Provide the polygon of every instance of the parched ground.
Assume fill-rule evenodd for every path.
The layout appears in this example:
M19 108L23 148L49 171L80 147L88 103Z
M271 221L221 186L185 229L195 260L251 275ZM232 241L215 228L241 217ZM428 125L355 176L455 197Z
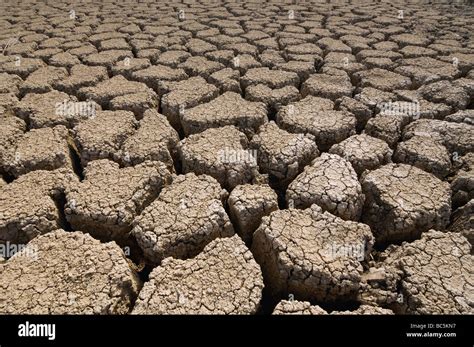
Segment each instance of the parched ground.
M0 314L474 314L474 35L474 6L462 1L358 2L309 1L293 4L276 1L109 2L84 3L44 0L0 3Z

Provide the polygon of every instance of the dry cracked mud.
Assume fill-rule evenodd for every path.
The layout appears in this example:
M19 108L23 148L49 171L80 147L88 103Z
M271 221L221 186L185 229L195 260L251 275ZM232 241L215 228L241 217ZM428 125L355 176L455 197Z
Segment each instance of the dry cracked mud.
M1 296L0 313L5 314L126 314L130 311L133 302L141 287L141 282L137 274L119 247L114 242L104 243L94 239L88 234L79 231L72 233L61 230L56 230L38 237L33 240L20 252L0 266L0 270L2 274L0 282Z
M474 223L474 7L466 1L350 1L262 2L194 1L179 2L127 1L89 2L29 1L0 3L0 314L474 314L473 235Z

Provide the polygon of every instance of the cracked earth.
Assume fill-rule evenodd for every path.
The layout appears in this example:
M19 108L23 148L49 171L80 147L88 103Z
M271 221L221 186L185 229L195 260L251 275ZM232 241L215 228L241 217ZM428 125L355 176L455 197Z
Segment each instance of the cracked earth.
M295 4L219 1L82 3L49 1L0 3L0 309L5 314L474 314L474 36L474 7L460 1L400 3L359 1L349 3L308 1Z

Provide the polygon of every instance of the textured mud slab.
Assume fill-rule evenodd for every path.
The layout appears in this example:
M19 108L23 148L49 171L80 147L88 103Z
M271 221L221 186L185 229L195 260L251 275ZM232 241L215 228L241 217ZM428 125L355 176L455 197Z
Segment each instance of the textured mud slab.
M67 219L73 228L77 229L81 228L102 240L115 240L120 241L128 238L132 223L137 216L145 206L156 198L164 185L171 180L169 172L163 164L159 162L146 161L133 167L120 168L117 163L105 159L92 161L85 171L85 177L83 181L69 187L66 191L66 200L65 211Z
M373 270L382 273L379 284L383 284L383 289L369 283L367 292L363 289L362 293L368 294L369 301L384 301L386 305L395 296L397 300L391 305L395 311L400 313L423 314L472 313L474 305L474 287L472 283L472 268L474 264L474 259L471 253L471 245L465 237L458 233L430 230L418 240L395 247L391 247L382 254L378 263Z
M262 268L267 286L275 297L293 294L298 298L309 300L332 301L337 298L350 300L357 292L363 269L361 263L370 251L373 244L373 237L367 225L350 221L345 221L327 212L323 212L316 204L305 210L290 209L283 211L276 211L263 218L262 223L253 236L252 251ZM352 249L346 254L337 254L334 249L348 244Z
M70 185L77 183L78 179L73 172L66 169L59 169L54 171L37 170L22 176L14 181L3 186L0 191L0 240L4 243L8 242L21 244L26 243L41 234L46 233L64 226L64 221L62 217L62 213L57 203Z
M228 216L225 211L222 203L227 197L227 192L221 188L218 182L210 176L204 175L196 176L193 172L175 178L172 184L164 188L158 198L146 208L140 216L135 219L133 233L144 253L149 259L157 263L169 256L176 258L189 258L200 253L206 244L218 237L232 236L234 232Z
M0 3L0 251L0 309L1 313L208 314L391 314L474 313L472 261L474 192L474 7L462 1L352 2L330 1L290 2L277 1L97 2L28 1ZM26 248L24 254L13 255L10 246Z
M361 179L363 191L365 195L364 213L362 220L371 226L372 230L380 242L391 241L409 240L419 236L422 232L432 228L439 230L444 230L448 224L451 211L451 201L449 184L438 179L432 175L415 167L404 164L388 164L376 170L370 172Z
M133 312L135 314L249 314L256 313L262 296L263 281L260 269L241 239L237 235L230 238L220 238L211 242L197 257L189 260L165 259L162 265L152 271L149 282L145 284L140 294Z
M122 250L114 243L103 244L80 231L69 233L62 230L56 230L46 235L40 236L31 242L22 252L17 254L7 262L0 265L1 276L0 285L0 311L4 314L124 314L129 312L141 286L137 273L132 269Z

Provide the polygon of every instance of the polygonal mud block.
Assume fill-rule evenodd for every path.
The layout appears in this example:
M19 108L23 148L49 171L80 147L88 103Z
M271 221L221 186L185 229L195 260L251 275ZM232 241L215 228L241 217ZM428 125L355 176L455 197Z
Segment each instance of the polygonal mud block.
M53 90L53 84L69 76L67 69L62 67L58 67L46 66L48 67L43 67L31 73L25 81L20 88L22 94L33 93L46 93Z
M129 137L133 135L137 126L137 122L132 112L126 111L99 111L95 117L82 121L73 129L74 141L80 156L82 164L86 166L89 161L99 159L116 159L120 157L120 149L125 140Z
M20 88L22 94L24 95L28 93L43 93L51 91L53 89L52 85L56 82L68 77L68 72L66 68L60 67L56 67L48 66L46 67L42 67L30 74Z
M50 57L48 61L49 65L59 67L70 68L75 65L80 64L81 62L78 57L67 52L61 52Z
M220 34L216 33L216 34L206 37L206 40L217 46L218 49L224 49L223 46L226 45L236 43L246 42L247 41L243 38L237 37L228 36L230 35ZM213 23L217 25L221 22L225 22L224 23L221 27L221 25L217 26L223 29L230 26L231 26L235 28L240 26L239 24L235 23L231 24L230 21L224 19L220 21L218 21L220 20L218 20Z
M184 70L188 75L193 76L199 76L203 77L207 79L211 74L226 67L221 63L209 60L204 57L200 56L192 56L194 57L189 57L186 61L178 65L179 68Z
M263 217L278 209L278 198L276 192L269 186L264 184L258 185L253 185L248 184L237 186L231 193L228 200L230 216L237 228L237 232L246 243L251 242L254 232L260 224Z
M278 42L275 41L277 40L271 39L271 44L275 43L277 47L276 46L273 50L270 46L265 48L269 48L261 54L259 56L260 60L264 66L271 68L275 67L277 64L281 63L285 63L286 60L284 59L280 53L276 50L274 49L278 49ZM262 42L262 46L267 44L264 42L260 41L261 44ZM257 45L259 44L258 42Z
M440 56L438 60L443 60L453 65L453 58L457 58L457 68L461 71L463 75L466 74L468 78L472 78L473 71L474 65L474 58L473 54L459 52L455 52L457 53L446 56ZM448 45L447 48L448 52L452 52L454 46ZM456 42L457 45L459 43L451 40L449 44Z
M237 56L233 58L231 63L233 67L237 70L243 75L250 69L255 68L261 67L262 66L260 62L253 56L249 54L238 54ZM241 52L237 52L235 53L239 53Z
M0 96L0 114L4 114L5 113L10 112L14 113L14 111L17 107L19 102L18 98L12 93L1 93Z
M108 78L107 69L101 66L89 66L80 64L72 67L70 71L70 75L60 80L53 83L54 88L59 90L70 94L74 94L78 92L80 88L92 86L107 78Z
M188 78L188 76L183 69L176 69L163 65L153 65L145 69L134 71L131 75L132 79L143 83L158 92L159 88L159 84L164 81L179 81Z
M390 287L385 287L386 291L395 293L398 300L392 303L393 310L400 314L472 314L473 310L474 292L470 272L474 265L474 258L471 253L472 246L465 237L457 233L430 230L422 235L421 239L408 243L404 243L400 246L388 248L382 255L383 262L378 266L383 268L385 272L395 278Z
M287 54L307 54L318 55L322 56L322 51L320 47L314 43L302 43L300 44L294 44L287 46L285 50Z
M171 126L165 116L160 114L155 110L149 110L144 112L144 116L140 121L137 129L135 133L127 138L123 143L121 147L120 160L126 166L138 164L147 160L156 161L160 161L166 164L171 171L173 171L173 158L177 155L176 151L176 147L179 141L179 137L177 133Z
M224 93L230 91L235 92L241 94L241 89L239 81L240 76L239 72L231 68L226 68L213 73L209 77L209 81L214 84L220 89L221 93Z
M29 56L33 58L38 58L47 61L53 56L56 54L61 53L63 50L59 48L41 48L43 49L38 49L33 52L29 53ZM90 53L96 52L96 50L95 50Z
M342 42L342 41L328 37L324 37L317 41L318 45L323 48L324 52L327 54L331 52L351 53L352 52L351 48Z
M101 240L109 241L114 240L121 243L128 241L133 221L143 208L156 198L163 187L170 182L171 176L165 165L159 162L146 161L133 167L120 168L118 164L109 160L104 159L91 161L84 172L85 178L80 183L70 186L66 193L66 201L65 210L66 218L74 229L87 232Z
M403 58L403 54L394 51L388 50L375 50L372 49L368 50L363 50L359 51L356 55L356 59L359 61L364 61L369 58L387 58L393 60L397 60Z
M322 63L323 59L319 65L321 66L319 73L323 75L329 75L342 77L347 78L351 78L354 73L358 71L365 70L366 68L363 64L357 63L353 55L337 52L333 52L325 57L323 65Z
M439 103L432 103L422 98L417 91L409 90L395 90L394 92L397 97L401 99L400 101L386 103L385 105L389 105L393 108L399 108L394 113L404 116L410 122L419 118L424 119L442 119L452 112L452 108L447 105ZM383 105L378 105L376 107L377 111L382 106L382 112L390 115L391 111L383 110ZM405 108L405 111L402 109Z
M130 59L134 57L133 53L129 50L105 50L107 51L102 51L98 53L94 53L86 56L82 59L83 63L94 66L103 66L111 69L115 63L128 57Z
M127 58L117 62L111 69L112 75L122 75L128 79L132 79L132 72L145 69L151 66L149 59L143 58Z
M212 176L223 186L230 191L237 185L251 182L257 174L258 169L257 164L257 160L253 151L249 150L247 137L234 126L226 126L221 128L214 128L208 129L198 134L194 134L180 141L178 145L178 151L184 173L193 172L197 174L206 174Z
M354 298L358 291L363 270L361 263L370 253L373 243L373 238L369 226L351 221L345 221L327 212L323 212L316 204L310 208L303 210L291 209L272 212L269 217L264 217L260 226L254 233L252 247L252 253L262 269L265 281L265 285L271 296L276 298L287 297L292 293L297 300L311 300L328 302L340 300L350 300Z
M402 33L404 34L395 35L390 37L390 40L393 41L397 42L400 46L414 45L419 46L425 46L429 45L431 40L428 38L421 35L416 34Z
M329 153L336 154L348 160L358 175L361 175L366 170L373 170L385 164L392 162L392 156L393 152L385 142L381 140L364 134L354 135L337 144L333 145L329 150Z
M160 263L164 258L171 257L183 259L193 257L200 253L209 242L219 237L228 237L234 234L233 228L222 204L228 194L213 177L205 175L197 176L193 173L175 177L172 184L164 188L161 192L159 198L149 205L135 220L132 232L148 260L154 263Z
M382 243L412 240L431 228L442 230L447 226L451 212L451 191L448 183L440 180L434 176L413 166L402 164L388 164L376 170L367 173L361 178L362 188L365 195L365 202L362 220L370 225L378 242Z
M429 101L437 103L443 103L447 105L451 106L458 110L459 109L465 109L470 101L470 96L462 87L454 85L448 81L440 81L433 83L424 85L420 87L419 91L422 96Z
M93 24L97 24L100 26L95 30L96 34L90 35L88 39L91 43L99 45L100 41L110 39L124 37L126 36L122 33L116 32L117 28L120 24L111 25L109 24L101 24L97 22ZM109 50L110 54L116 52L113 50Z
M52 127L58 125L63 125L67 127L72 127L79 119L86 119L92 116L96 109L95 104L91 103L85 103L77 104L77 99L73 96L54 90L49 92L38 94L28 94L20 101L15 109L15 114L29 123L30 128L35 128ZM68 107L74 112L69 112Z
M97 85L89 87L84 87L79 90L79 94L82 98L93 100L105 108L107 108L112 100L117 97L132 94L142 93L148 95L149 98L156 99L157 97L154 91L142 83L127 80L124 76L119 75L98 83Z
M207 52L213 51L217 49L217 47L203 40L193 38L186 43L186 47L192 55L201 55Z
M12 258L2 266L2 275L0 281L0 313L5 314L128 314L138 294L141 284L138 275L130 265L123 252L115 243L101 243L90 236L81 232L68 232L61 230L56 230L48 234L40 236L29 243L20 254Z
M170 122L175 128L181 128L180 119L180 114L184 113L189 109L204 103L206 103L218 96L218 88L213 85L208 83L201 77L193 77L173 84L170 92L162 96L162 111L165 116L167 116Z
M233 50L236 55L239 54L243 54L252 56L256 57L258 52L258 48L253 45L249 43L244 42L243 38L238 38L238 40L242 40L242 42L238 42L224 45L222 48L223 49L229 50Z
M449 227L448 226L448 231L459 233L468 239L472 246L474 243L474 199L471 199L467 204L455 210L452 215L452 221Z
M136 57L142 59L147 59L151 61L156 61L161 52L159 49L155 48L152 48L148 49L137 49ZM133 74L132 77L133 79Z
M470 200L474 198L474 153L469 153L464 156L456 159L463 164L459 170L451 180L451 184L452 196L453 207L458 207L463 205ZM457 158L454 155L453 159Z
M22 176L5 186L0 191L0 243L10 242L11 243L27 243L38 235L43 234L65 226L57 204L61 200L61 196L70 184L76 183L78 179L72 171L63 168L52 171L45 171L39 170L31 172Z
M344 62L340 62L336 63L325 63L320 72L323 74L344 77L348 77L353 78L352 76L357 72L361 71L366 70L366 66L360 63L351 62L347 64Z
M13 74L10 74L2 72L1 74L0 72L0 93L11 93L18 96L19 94L19 89L23 82L22 78L17 75Z
M12 115L7 113L8 114L0 114L0 170L4 172L3 163L7 161L6 159L11 152L15 150L15 145L17 142L23 135L27 128L26 124L23 120Z
M259 307L262 296L263 282L261 271L250 252L239 237L236 235L230 238L219 238L213 241L205 247L202 253L192 259L182 260L167 258L151 272L149 281L145 283L132 312L134 314L255 314Z
M158 109L159 105L158 98L154 95L150 93L144 92L129 94L118 96L114 98L110 101L110 110L124 110L133 112L137 119L142 119L144 112L150 109Z
M261 125L267 122L267 110L265 104L258 102L251 102L244 99L239 94L232 92L227 92L223 94L207 103L201 104L188 110L181 114L181 124L186 135L199 133L207 129L232 125L238 128L246 134L253 135Z
M474 143L472 140L474 137L474 126L466 123L457 123L438 120L426 119L420 119L413 122L404 128L403 135L403 139L407 140L416 135L421 136L431 137L441 143L451 152L457 152L458 155L463 155L474 150Z
M289 206L297 208L306 208L316 204L322 208L345 220L359 220L361 214L364 201L364 196L356 173L352 167L350 162L339 156L334 154L323 153L321 156L313 160L311 165L305 167L304 171L293 180L286 192L286 199Z
M250 143L250 148L257 150L257 161L260 169L263 173L270 174L270 178L276 178L280 184L284 186L293 180L303 169L307 165L315 158L319 155L319 152L313 136L309 134L293 134L281 129L272 121L260 127L259 133L253 136Z
M180 50L168 50L161 54L156 60L156 64L165 65L169 66L173 68L177 68L180 63L182 63L192 55L188 52Z
M310 75L316 72L314 62L301 61L293 60L287 61L289 62L278 64L276 65L278 69L285 71L293 72L297 73L300 80L300 81L304 81L309 78Z
M474 110L470 109L466 110L462 110L457 112L453 114L451 114L445 117L444 120L447 121L459 123L464 123L472 125L474 125Z
M284 59L278 54L273 55L267 51L274 50L278 50L279 46L278 42L274 37L269 37L254 41L254 43L258 49L265 53L260 54L259 57L263 65L270 67L274 66L274 63L280 61L284 62ZM276 58L280 56L280 59Z
M241 83L244 88L246 88L251 85L263 84L273 89L282 88L286 86L291 86L298 87L300 81L298 76L296 73L292 72L277 70L271 70L266 67L261 67L248 70L246 74L241 78Z
M303 97L310 95L321 97L333 100L346 96L350 97L352 94L353 87L350 80L347 76L337 76L325 74L316 74L309 77L303 84L301 88L301 93Z
M276 119L277 124L283 129L293 133L309 133L314 135L319 149L326 151L334 144L340 142L355 133L356 119L352 114L346 111L337 111L333 110L334 104L331 100L312 96L308 96L302 100L283 107L280 110L277 114Z
M455 80L452 82L453 86L457 87L461 87L467 94L469 96L468 105L474 100L474 81L472 78L462 77L464 78L459 78Z
M361 88L360 92L354 96L354 99L362 103L372 110L375 110L377 106L391 101L395 101L399 99L396 94L391 92L383 91L370 87L364 87L366 88Z
M367 68L372 69L380 69L389 71L393 70L396 66L396 65L392 60L388 58L383 58L373 57L371 58L365 58L363 62ZM381 82L377 80L372 80L372 81L368 83L373 83L373 85L379 84L380 83L381 85ZM368 81L364 82L367 83Z
M346 53L340 52L329 52L324 58L324 63L323 68L329 65L333 68L340 64L344 65L348 66L346 65L357 63L357 61L354 55ZM339 70L339 67L335 68ZM346 70L342 69L340 69L344 71Z
M219 62L220 63L226 65L233 63L234 55L233 51L231 50L218 50L214 51L206 52L204 56L210 60ZM229 68L227 68L231 70L233 69Z
M363 133L372 137L380 139L386 142L392 149L396 144L400 138L404 121L402 116L394 115L380 115L379 113L376 117L369 119L363 132Z
M126 40L123 38L116 38L114 39L104 40L99 42L99 47L98 47L100 51L111 50L115 49L118 50L122 49L127 50L125 49L130 49L130 47Z
M350 97L345 97L345 96L340 99L338 109L347 111L353 113L357 120L357 123L356 127L358 131L363 130L367 122L372 116L372 110L368 106L357 100Z
M403 47L399 52L403 54L405 58L409 58L428 57L435 57L439 53L438 52L432 49L418 46L410 45Z
M418 88L424 85L442 80L451 80L459 76L460 72L456 66L454 66L452 58L449 63L440 61L440 60L429 57L419 57L415 58L404 59L399 62L399 66L395 68L394 72L410 77L412 80L413 87Z
M24 58L20 56L12 57L7 61L0 61L0 69L4 72L9 74L13 74L17 75L23 79L27 78L29 74L42 67L46 66L43 60L34 58Z
M390 71L377 68L374 68L369 70L358 72L355 75L355 79L359 81L359 85L361 88L366 87L371 87L379 90L386 91L392 91L396 89L409 89L411 85L411 79L409 78Z
M448 175L451 170L451 157L446 147L429 137L419 136L415 136L406 141L398 143L397 148L394 154L394 162L409 164L431 173L441 179Z
M16 177L34 170L54 170L63 167L73 169L72 159L68 145L68 131L63 125L52 128L33 129L25 133L16 140L15 145L0 158L0 166L9 174Z
M72 48L67 51L71 54L76 56L80 59L82 59L89 55L93 54L98 52L94 45L87 43L83 44L83 45L76 48Z
M272 89L262 84L257 85L252 85L246 88L245 94L245 98L250 101L255 101L264 102L267 106L270 109L274 112L278 111L282 105L286 105L291 102L297 101L301 98L298 89L293 86L287 86L282 88L276 89Z

